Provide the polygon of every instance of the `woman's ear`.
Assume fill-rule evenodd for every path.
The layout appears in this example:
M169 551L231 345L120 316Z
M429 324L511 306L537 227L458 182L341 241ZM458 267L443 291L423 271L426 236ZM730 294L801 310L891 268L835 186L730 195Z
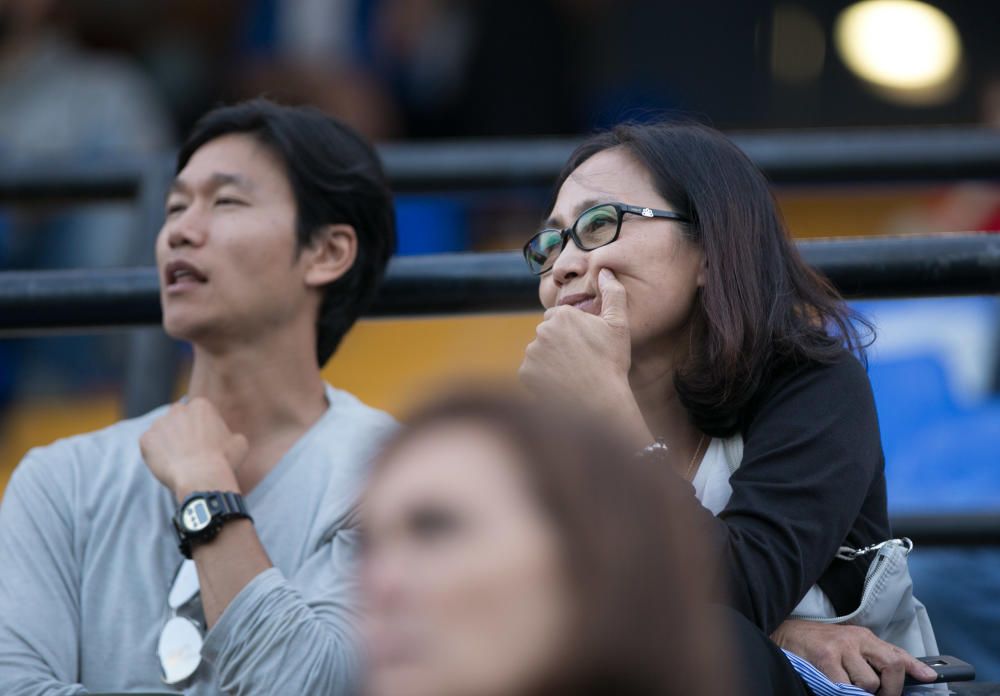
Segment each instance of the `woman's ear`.
M321 287L339 279L351 269L357 257L357 235L353 226L346 224L333 224L324 226L314 237L312 241L302 252L306 257L305 283L311 287Z
M708 266L707 257L702 250L696 281L698 287L703 288L707 282L708 274Z

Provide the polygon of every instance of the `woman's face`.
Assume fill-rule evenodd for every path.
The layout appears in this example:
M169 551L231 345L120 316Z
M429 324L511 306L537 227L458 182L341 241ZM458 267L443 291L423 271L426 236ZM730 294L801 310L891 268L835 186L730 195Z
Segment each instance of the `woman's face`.
M393 451L368 490L363 515L367 535L361 574L367 610L365 633L370 652L369 693L373 696L499 696L518 692L556 667L568 636L569 602L554 530L539 510L520 475L520 454L483 425L459 422L435 426L408 439Z
M570 240L557 258L551 271L541 277L539 296L545 308L568 303L594 314L601 313L598 273L603 267L611 270L625 287L633 349L650 344L674 346L682 340L698 287L704 284L703 253L700 246L685 238L680 222L625 214L617 241L592 251L581 251ZM618 202L644 207L672 210L671 206L656 192L648 171L621 147L598 152L574 170L561 187L546 227L566 228L572 225L583 211L599 203Z

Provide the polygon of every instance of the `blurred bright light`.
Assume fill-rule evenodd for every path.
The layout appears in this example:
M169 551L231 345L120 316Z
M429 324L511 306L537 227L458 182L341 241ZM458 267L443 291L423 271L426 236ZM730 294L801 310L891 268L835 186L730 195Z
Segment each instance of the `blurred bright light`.
M909 92L910 101L921 102L940 101L943 95L952 91L943 88L957 80L961 63L962 49L960 36L954 22L939 9L918 0L864 0L845 9L838 18L835 27L835 43L844 61L852 71L875 86L887 89L906 100Z

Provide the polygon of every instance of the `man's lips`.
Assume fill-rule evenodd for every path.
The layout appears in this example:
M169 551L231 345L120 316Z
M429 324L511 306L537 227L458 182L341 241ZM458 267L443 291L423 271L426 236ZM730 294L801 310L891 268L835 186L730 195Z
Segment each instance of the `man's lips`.
M205 273L192 263L181 259L177 259L167 263L164 268L162 280L168 291L178 291L188 287L202 284L208 281Z
M600 313L600 300L597 295L582 293L577 293L558 299L557 306L569 305L588 313L596 315Z

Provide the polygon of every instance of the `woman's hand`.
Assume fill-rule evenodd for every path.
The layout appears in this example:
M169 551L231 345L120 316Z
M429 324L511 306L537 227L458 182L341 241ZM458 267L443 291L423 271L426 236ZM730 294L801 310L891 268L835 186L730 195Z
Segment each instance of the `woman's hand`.
M519 374L521 382L534 393L575 403L609 416L622 425L632 428L638 423L644 425L629 384L629 372L631 365L631 343L625 288L608 268L599 272L598 281L601 296L600 315L594 315L566 305L549 308L537 330L535 339L527 346ZM642 438L643 444L648 443L648 435Z
M878 638L869 629L856 626L827 624L803 620L788 619L770 636L777 645L809 661L834 682L854 684L869 692L885 696L899 696L907 674L920 681L933 682L937 676L935 671L917 660L905 651Z

